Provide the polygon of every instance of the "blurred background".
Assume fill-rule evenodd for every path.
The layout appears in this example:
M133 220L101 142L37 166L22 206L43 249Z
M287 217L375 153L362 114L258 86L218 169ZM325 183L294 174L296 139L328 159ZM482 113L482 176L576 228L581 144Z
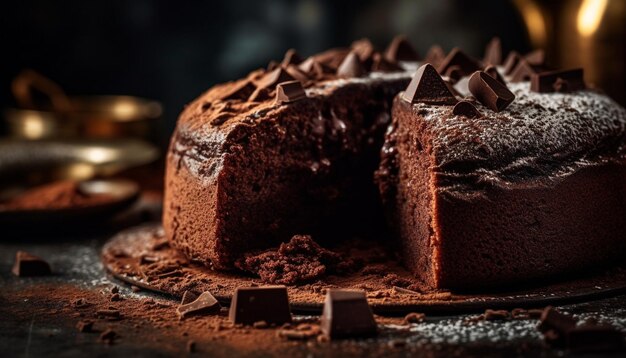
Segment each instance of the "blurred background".
M294 48L304 56L335 46L347 46L354 40L367 36L382 50L395 34L406 34L422 56L432 44L440 44L446 52L456 45L475 57L482 57L485 44L494 36L501 37L505 55L511 48L523 53L538 48L546 49L548 63L557 67L584 67L587 82L602 88L619 103L626 104L626 0L488 0L478 1L456 0L258 0L201 1L111 0L70 1L22 0L4 3L0 23L3 54L0 58L0 107L3 117L0 136L17 140L43 139L76 144L83 156L72 157L74 161L88 159L98 169L72 168L71 177L84 178L112 173L161 158L177 117L185 104L216 83L235 79L282 56L287 49ZM139 140L150 147L128 149L129 140ZM107 139L105 143L79 142L87 137ZM12 160L11 172L24 160ZM114 145L115 152L110 148L111 140L127 140ZM117 97L76 97L86 95L113 95ZM0 157L0 178L6 167ZM129 161L123 166L106 166L121 161ZM26 153L12 146L13 153ZM134 153L144 153L133 159Z

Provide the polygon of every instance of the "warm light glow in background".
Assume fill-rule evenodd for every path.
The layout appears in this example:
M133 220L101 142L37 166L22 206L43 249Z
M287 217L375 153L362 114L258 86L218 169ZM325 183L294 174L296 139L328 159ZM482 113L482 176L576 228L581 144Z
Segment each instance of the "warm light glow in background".
M578 12L577 21L577 28L579 33L583 36L590 36L594 34L599 27L607 6L609 0L583 0L583 1Z

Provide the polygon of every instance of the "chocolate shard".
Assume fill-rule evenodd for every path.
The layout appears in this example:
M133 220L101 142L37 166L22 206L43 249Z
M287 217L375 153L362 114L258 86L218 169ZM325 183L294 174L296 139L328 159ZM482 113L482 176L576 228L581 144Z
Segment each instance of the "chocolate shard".
M177 309L177 313L181 319L191 315L198 314L204 314L219 313L221 306L217 299L210 293L211 292L206 291L201 294L194 300L186 304L181 304Z
M505 61L503 65L504 69L504 74L506 75L510 75L517 65L520 59L521 59L521 55L517 52L515 51L511 51L513 52L510 52Z
M388 61L394 63L401 61L418 61L419 57L417 52L408 40L405 35L400 35L395 37L388 46L384 53L384 58Z
M492 65L497 66L501 64L502 58L501 40L497 37L495 37L487 44L483 61L483 65L486 66Z
M584 75L582 67L577 69L543 72L531 75L531 91L543 93L552 92L568 92L582 90L586 88L583 77Z
M340 77L348 78L355 77L359 77L361 76L366 72L362 65L357 54L354 52L350 52L345 58L339 66L336 73Z
M365 292L361 291L330 289L326 295L321 321L321 329L324 335L331 339L346 338L355 337L364 338L373 336L377 334L377 326L372 312L366 298Z
M289 65L297 65L301 63L302 62L302 58L298 55L295 49L289 49L285 54L285 55L281 63L281 65L285 67Z
M533 74L537 72L533 66L523 58L518 61L518 63L515 68L510 75L512 82L519 82L530 81Z
M482 104L496 112L499 112L503 110L515 99L515 95L504 85L483 71L476 71L470 78L468 85L469 90L476 99L482 103Z
M431 46L422 62L423 63L428 63L435 67L436 68L442 63L446 56L446 55L442 48L438 45L435 45Z
M222 88L218 94L217 98L221 100L232 100L236 99L245 100L252 94L255 89L254 85L249 79L244 79L239 81L229 83Z
M369 39L365 38L353 42L351 45L352 52L356 53L361 63L365 64L367 66L371 63L373 55L375 52L375 48Z
M351 50L343 48L333 48L335 49L330 49L314 56L315 60L335 70L336 70Z
M379 53L374 53L373 58L371 69L372 71L389 72L400 71L403 69L395 62L389 61L383 56Z
M454 48L445 58L439 65L437 69L439 73L446 73L450 67L454 66L458 66L463 76L469 75L476 71L481 69L481 67L477 61L466 54L458 48Z
M405 101L412 103L418 103L418 102L430 104L451 105L456 103L457 101L453 94L450 91L441 77L437 72L433 66L429 64L426 64L419 67L402 96Z
M479 118L482 116L478 109L476 109L474 105L471 102L467 101L460 101L454 106L453 110L453 114L456 115L463 116L469 118Z
M22 277L35 276L50 275L51 271L50 265L46 261L39 257L24 251L17 251L14 264L12 268L12 273L17 276Z
M625 346L624 334L617 329L609 325L603 324L589 324L585 323L570 330L567 335L567 347L571 353L615 352L622 350Z
M266 286L264 287L243 287L237 288L232 298L229 313L229 317L232 322L236 324L240 324L251 325L259 321L264 321L270 324L274 324L279 325L292 322L286 286Z
M573 329L577 325L577 320L573 317L569 315L563 314L554 308L549 306L544 309L540 318L540 322L537 328L542 332L554 331L555 332L562 337L565 337L569 331Z
M280 65L277 61L273 60L271 60L268 64L266 69L268 70L266 71L272 71L279 67Z
M289 81L278 84L276 91L276 104L291 103L307 97L305 92L300 81Z
M530 65L535 66L543 66L545 63L545 54L544 50L540 49L537 49L525 55L524 58Z
M485 74L486 73L504 85L506 85L506 81L504 79L500 74L496 67L497 66L489 65L484 70Z
M273 89L278 83L295 80L283 67L279 67L272 71L265 74L257 83L257 90L262 89Z
M289 65L285 67L285 69L289 75L293 77L294 79L302 82L303 83L307 82L309 80L309 76L298 67L294 65Z

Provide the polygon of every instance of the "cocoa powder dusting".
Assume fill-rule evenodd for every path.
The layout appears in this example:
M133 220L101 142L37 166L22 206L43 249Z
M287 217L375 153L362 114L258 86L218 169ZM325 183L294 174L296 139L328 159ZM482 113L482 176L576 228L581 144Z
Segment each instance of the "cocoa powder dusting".
M81 190L79 182L68 180L64 180L32 188L9 200L0 204L0 209L11 210L32 210L55 209L77 208L97 205L106 203L114 200L115 198L108 194L97 194L87 193Z

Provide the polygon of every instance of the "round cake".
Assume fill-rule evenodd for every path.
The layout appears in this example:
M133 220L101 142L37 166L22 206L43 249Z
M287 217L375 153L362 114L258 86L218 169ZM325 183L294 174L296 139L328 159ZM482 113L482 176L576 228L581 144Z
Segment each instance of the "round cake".
M333 49L303 60L291 49L282 61L253 72L241 80L215 86L186 107L180 117L168 151L163 225L169 242L189 258L221 270L241 269L241 259L248 253L275 247L299 235L309 235L323 245L355 237L371 237L398 249L404 263L427 288L468 289L553 277L606 264L624 255L626 243L626 111L600 91L585 88L581 71L554 71L546 67L540 54L511 54L503 64L492 42L483 61L477 61L456 48L446 56L435 46L419 64L416 53L404 38L398 37L380 54L368 40L356 41L349 49Z

